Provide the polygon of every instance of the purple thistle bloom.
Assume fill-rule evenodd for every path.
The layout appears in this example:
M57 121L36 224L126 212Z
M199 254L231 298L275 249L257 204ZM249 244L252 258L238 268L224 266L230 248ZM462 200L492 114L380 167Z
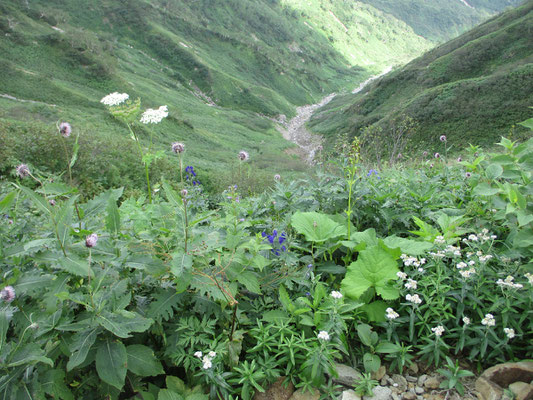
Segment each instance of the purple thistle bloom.
M59 131L62 136L66 138L68 138L70 135L72 130L71 125L67 122L62 122L59 126Z
M86 247L91 248L96 246L98 239L98 235L95 233L92 234L86 237Z
M188 193L187 189L183 189L181 192L181 194L182 198L186 198L188 194Z
M447 141L447 137L445 135L441 135L440 137L440 141L442 142L446 142Z
M439 153L435 153L434 156L436 159L440 158L440 154Z
M15 298L16 295L15 292L14 288L11 286L6 286L5 288L0 291L0 298L4 301L8 303L12 302Z
M179 142L176 142L172 143L172 151L177 154L180 154L184 152L185 150L185 146L183 143Z
M473 175L469 172L466 172L465 175L466 178L469 178Z
M21 164L16 167L16 171L17 175L21 178L24 178L30 175L30 171L27 165L25 164Z
M240 151L238 155L239 160L242 161L247 161L249 158L249 154L245 151Z
M56 205L56 201L53 199L51 199L50 198L49 203L51 206L55 206Z

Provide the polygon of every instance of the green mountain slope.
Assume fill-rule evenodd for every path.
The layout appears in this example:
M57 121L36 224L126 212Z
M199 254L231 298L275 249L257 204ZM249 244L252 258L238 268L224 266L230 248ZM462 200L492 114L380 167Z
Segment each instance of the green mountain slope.
M428 145L438 143L438 136L445 133L452 143L470 143L491 145L497 141L500 135L507 134L512 125L530 117L531 112L529 108L533 103L533 1L528 1L526 5L507 12L485 23L463 35L432 50L404 67L384 76L356 95L339 96L316 114L310 122L312 129L333 139L340 133L360 135L364 127L375 125L388 130L396 118L407 115L418 121L420 125L413 148L426 149Z
M503 10L507 7L516 6L522 4L523 0L427 0L423 1L415 0L360 0L407 23L417 33L425 38L439 42L448 40L462 33L491 16Z
M203 181L216 180L232 171L221 171L221 163L227 164L242 147L251 153L251 161L269 173L306 168L283 152L290 146L275 128L270 118L282 114L294 116L294 106L315 102L326 94L353 86L383 66L411 59L430 46L406 25L367 5L353 13L351 5L341 0L330 1L319 14L295 1L255 0L129 0L69 0L33 0L29 1L4 0L0 4L0 173L8 174L19 161L57 172L64 163L56 154L59 143L55 124L57 120L70 120L83 145L74 173L76 179L87 186L121 186L143 187L142 168L128 129L110 116L99 100L111 91L127 92L133 99L141 96L144 108L168 105L170 117L154 129L155 148L165 150L166 155L153 170L154 180L176 173L176 164L169 147L170 141L181 140L187 143L187 162L212 173ZM151 135L148 128L138 124L134 129L143 140ZM358 39L357 26L365 24L375 27ZM330 28L332 14L348 28Z

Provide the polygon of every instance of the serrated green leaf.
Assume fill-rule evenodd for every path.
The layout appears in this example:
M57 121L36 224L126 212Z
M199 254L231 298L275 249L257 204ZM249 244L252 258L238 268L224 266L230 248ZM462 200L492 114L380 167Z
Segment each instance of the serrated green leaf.
M65 372L57 369L47 370L40 382L41 386L45 393L56 399L70 400L74 400L74 397L72 393L65 383Z
M67 364L67 371L70 371L76 367L84 362L90 349L94 343L97 337L98 329L94 328L90 328L85 330L81 332L76 333L73 338L73 342L70 347L71 355Z
M42 211L49 215L51 215L52 212L49 204L47 200L43 197L36 194L30 189L23 186L20 186L21 191L32 201L34 205Z
M295 307L290 298L284 286L280 284L279 291L279 299L284 308L291 313L292 313Z
M5 196L0 201L0 213L4 213L9 210L9 209L13 203L16 197L16 191L12 191Z
M94 273L85 259L82 259L74 255L69 255L69 256L61 258L58 263L58 266L62 269L70 273L81 277L94 276Z
M62 248L65 248L69 241L72 221L74 203L78 197L77 195L71 198L63 204L61 208L57 214L55 220L56 224L57 236Z
M11 358L8 367L14 367L22 365L33 364L40 362L47 364L53 367L53 361L47 357L45 357L45 351L39 347L39 345L35 343L28 343L22 347L15 352Z
M396 274L399 270L395 259L385 250L378 246L373 246L362 251L359 255L357 261L350 264L345 277L341 283L342 291L350 298L357 299L364 294L367 290L372 288L389 297L394 294L389 289L389 282L397 279Z
M183 400L183 397L179 394L167 389L162 389L161 391L160 389L158 396L158 400Z
M106 227L107 231L116 235L120 232L120 215L115 199L110 196L108 200L108 203L106 208L107 212L106 223Z
M96 354L96 368L98 375L103 381L120 390L124 385L127 369L127 354L126 347L120 342L118 342L107 339L99 345Z
M347 234L347 230L346 226L338 224L328 217L326 215L314 212L296 212L291 218L291 223L297 232L304 235L308 241L311 241L317 243L321 243Z
M156 358L152 349L143 345L137 344L135 345L131 345L126 348L128 358L127 367L130 371L139 376L156 376L164 373L162 365Z
M497 164L493 163L495 164L491 164L485 169L485 174L488 179L493 180L498 178L502 175L503 171L503 167L501 165Z
M144 332L152 325L153 321L152 319L144 318L140 314L130 311L129 316L125 316L124 313L104 311L95 318L100 325L117 336L123 338L129 338L131 332Z
M425 241L419 241L398 237L394 235L386 238L383 241L386 246L393 249L396 248L400 248L401 252L410 255L416 256L425 254L427 251L433 247L433 244Z
M244 271L244 272L237 274L236 277L237 281L243 285L246 289L253 293L261 294L260 285L257 277L255 273L251 271Z

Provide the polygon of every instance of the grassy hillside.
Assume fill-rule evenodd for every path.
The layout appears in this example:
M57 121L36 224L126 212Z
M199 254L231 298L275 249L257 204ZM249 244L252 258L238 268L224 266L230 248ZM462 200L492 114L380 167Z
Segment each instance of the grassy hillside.
M232 171L220 168L221 163L236 159L236 153L243 148L251 153L251 162L263 170L268 179L277 172L302 170L305 166L284 152L290 146L274 128L271 118L281 114L294 116L294 106L315 102L326 94L355 86L373 72L387 64L401 62L418 54L429 45L403 23L383 17L382 13L367 6L352 15L351 5L336 0L320 13L308 12L297 3L262 0L143 1L97 0L32 0L25 2L7 0L0 3L0 173L9 174L16 163L25 162L46 171L60 172L64 164L55 123L59 120L69 121L81 136L81 153L74 171L75 180L87 188L123 185L131 188L143 186L142 167L126 126L111 117L99 100L111 91L127 92L133 100L139 96L145 109L167 104L171 116L155 129L155 148L165 150L166 154L152 170L154 180L177 173L169 144L180 139L187 144L186 162L209 174L202 181L215 185L230 180ZM329 9L345 21L349 31L334 28L326 36ZM371 24L376 28L362 41L353 36L359 21ZM139 124L133 128L143 140L149 136L149 129ZM382 57L387 52L395 56Z
M427 0L423 1L415 0L360 0L380 10L390 14L409 25L415 32L423 37L433 41L442 42L450 39L464 32L491 16L509 7L521 4L524 0Z
M396 70L370 85L360 94L339 96L316 114L310 123L314 131L325 134L332 139L342 132L353 136L362 134L362 129L368 126L382 127L387 133L398 118L407 115L419 122L419 128L412 149L425 149L429 146L436 145L440 134L446 134L452 143L468 143L492 145L502 135L508 133L511 126L531 116L530 107L533 103L533 0L525 5L509 11L485 23L463 35L434 49L400 69ZM517 128L516 134L520 134L522 128Z

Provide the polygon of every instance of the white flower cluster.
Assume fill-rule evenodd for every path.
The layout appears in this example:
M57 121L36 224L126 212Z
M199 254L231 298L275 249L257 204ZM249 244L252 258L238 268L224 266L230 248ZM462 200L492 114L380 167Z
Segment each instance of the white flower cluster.
M493 315L489 313L487 314L486 314L484 319L481 321L482 325L489 327L494 326L495 326L495 319Z
M495 283L502 288L507 287L516 289L520 289L523 288L523 285L519 283L514 283L514 277L509 275L504 279L506 280L498 279L499 280Z
M465 269L459 271L460 275L464 278L468 278L472 275L476 273L476 269L475 268L471 268L467 270L463 270Z
M524 275L528 280L529 284L533 285L533 274L531 273L527 273Z
M202 368L204 369L208 369L212 367L212 360L216 357L217 353L213 351L209 351L205 356L201 351L194 352L194 356L200 359L201 359L202 363L203 363Z
M399 317L399 314L392 309L390 307L386 309L386 318L390 320L393 320Z
M493 258L494 257L490 254L486 254L488 255L479 255L479 260L481 263L485 263L489 260Z
M426 263L426 259L422 257L419 261L418 258L406 255L407 254L402 254L401 256L404 266L412 266L419 267L425 264Z
M130 96L126 93L122 93L114 92L104 97L100 100L100 102L108 106L116 106L122 103L127 100Z
M465 326L469 325L471 322L470 318L468 317L463 317L462 319Z
M406 298L406 300L413 303L414 304L421 304L422 302L422 301L418 294L410 295L412 294L407 294L405 298Z
M320 331L317 335L318 339L325 340L323 341L328 341L330 340L330 336L327 331Z
M399 279L404 280L407 278L407 274L405 272L399 271L398 271L396 275Z
M404 286L408 289L413 290L417 289L417 281L409 278L405 284Z
M450 253L454 256L460 257L461 255L461 249L458 247L452 245L448 245L445 250L446 253Z
M510 328L504 328L504 331L506 335L509 339L513 339L516 336L515 333L514 329Z
M497 239L497 236L495 235L490 234L490 233L487 229L483 229L478 235L474 234L470 234L467 238L463 238L462 242L466 243L471 242L484 242Z
M446 242L444 238L445 237L438 235L440 236L436 236L436 238L434 240L434 244L445 244Z
M331 295L334 299L339 299L343 297L342 293L341 293L338 291L333 291L332 290Z
M436 251L438 252L429 252L429 255L436 258L442 258L446 257L446 255L445 251L441 250Z
M442 325L440 325L430 329L434 332L437 337L443 336L442 335L445 329Z
M161 122L162 120L168 116L168 108L165 104L164 106L159 107L159 109L147 109L143 114L140 120L140 122L144 124L148 124L152 123L157 124Z

